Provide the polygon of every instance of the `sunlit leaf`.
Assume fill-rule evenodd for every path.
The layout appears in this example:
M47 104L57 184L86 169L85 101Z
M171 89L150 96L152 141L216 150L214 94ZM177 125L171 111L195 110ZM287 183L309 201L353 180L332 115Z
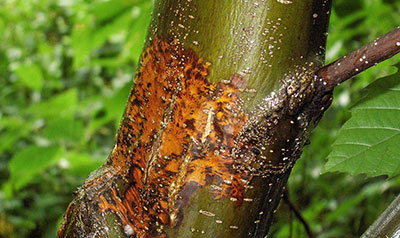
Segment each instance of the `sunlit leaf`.
M78 120L68 119L59 119L61 120L51 121L44 131L44 135L50 140L53 141L57 140L60 141L64 141L77 142L83 138L84 134L84 127L82 121Z
M138 4L139 0L111 0L109 1L102 1L95 4L93 4L91 11L95 16L97 20L102 21L104 21L116 16L117 15L124 11L129 10L129 8L137 4Z
M3 188L3 191L9 196L13 190L18 190L29 183L32 177L43 171L53 164L57 159L57 154L62 149L58 146L41 147L32 145L21 151L15 154L8 164L10 173L10 177L8 181Z
M147 26L149 24L150 20L150 13L152 9L152 5L148 2L143 4L142 3L141 11L142 11L136 20L134 21L130 30L130 33L128 41L127 40L125 48L126 46L128 49L127 51L136 63L137 61L138 63L140 54L145 37L145 32L140 30L143 26Z
M53 97L46 101L41 102L33 105L27 111L34 114L38 117L42 117L47 119L52 120L60 118L73 117L71 113L77 105L78 101L78 94L76 89L70 89Z
M104 161L93 158L92 156L86 153L72 153L66 156L66 160L68 163L67 165L68 173L86 178L89 174L91 172L98 168Z
M15 149L15 142L21 138L26 136L31 132L32 128L32 127L29 122L21 120L21 118L15 117L8 117L10 118L6 118L0 119L0 154L7 150L14 151Z
M91 19L88 16L84 21L76 23L73 28L71 36L71 46L74 52L74 68L78 68L82 66L85 61L89 56L92 49L91 41L92 39Z
M38 91L42 89L43 85L43 75L41 70L39 66L35 64L24 64L26 65L21 65L16 69L16 73L21 83L26 86L30 88Z

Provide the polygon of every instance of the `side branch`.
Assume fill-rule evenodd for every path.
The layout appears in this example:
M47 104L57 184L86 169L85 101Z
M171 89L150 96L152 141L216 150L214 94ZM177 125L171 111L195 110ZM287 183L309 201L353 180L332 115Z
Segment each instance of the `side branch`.
M357 50L347 55L342 57L334 62L323 67L316 72L316 76L322 81L322 90L326 91L330 91L335 87L346 80L376 64L389 58L400 52L400 26L398 28L371 42Z

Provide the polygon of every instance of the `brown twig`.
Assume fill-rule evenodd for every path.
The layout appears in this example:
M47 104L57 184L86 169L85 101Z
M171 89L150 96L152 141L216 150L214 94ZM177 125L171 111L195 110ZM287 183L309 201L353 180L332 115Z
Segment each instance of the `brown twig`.
M310 238L315 238L315 237L309 225L302 215L298 208L290 201L288 191L286 190L283 195L283 199L285 203L289 206L290 210L293 211L296 217L303 225L309 237Z
M371 42L357 50L339 59L334 62L323 67L316 72L317 76L322 83L322 90L331 91L336 86L357 74L380 62L389 58L400 52L400 26L398 28Z
M291 210L289 213L289 225L290 223L289 232L289 238L292 238L293 236L293 214Z

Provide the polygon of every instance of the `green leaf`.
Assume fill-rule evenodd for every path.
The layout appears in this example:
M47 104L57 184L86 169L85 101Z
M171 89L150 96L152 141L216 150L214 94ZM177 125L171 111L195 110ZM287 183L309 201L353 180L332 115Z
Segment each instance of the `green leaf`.
M112 95L112 97L105 99L103 108L99 111L95 113L103 115L101 116L94 115L94 117L90 122L89 126L88 126L91 131L95 131L96 130L105 124L113 120L115 121L116 128L118 128L119 123L123 114L125 106L131 87L130 83L127 83L120 89Z
M103 45L112 35L125 30L126 29L128 24L132 21L132 14L129 12L125 12L120 15L121 16L116 17L113 21L108 24L104 25L98 25L94 30L91 36L92 37L91 44L92 49L97 48Z
M48 126L46 127L44 131L44 135L51 141L66 141L75 142L79 141L83 138L84 130L83 122L79 120L67 119L61 119L54 121L50 122Z
M61 148L58 146L41 147L32 145L28 147L22 151L16 153L9 163L10 179L4 184L3 190L7 197L11 196L13 190L18 190L29 183L32 178L39 173L45 170L55 162L57 158L57 154L60 152Z
M143 4L142 3L141 10L142 11L138 17L134 22L131 27L130 32L129 38L124 47L125 49L126 47L126 52L129 53L132 58L135 62L139 62L139 59L141 52L144 40L145 40L146 33L140 30L140 28L144 28L142 27L145 26L149 25L152 8L152 4L149 2L147 2Z
M20 65L15 71L21 83L31 89L39 91L42 89L43 85L43 75L41 70L39 66L35 64L27 64L23 65Z
M74 175L80 176L86 178L90 173L91 172L100 167L104 160L96 159L94 158L90 155L86 153L70 153L70 154L66 156L68 164L68 173Z
M16 117L10 117L6 118L0 118L0 154L7 150L10 151L14 151L15 149L15 143L20 139L30 134L32 130L32 126L30 121L23 120L22 118Z
M110 19L120 14L124 11L129 10L129 8L137 4L140 1L134 0L112 0L110 1L104 1L93 4L91 11L95 16L98 21L105 21Z
M333 150L328 157L328 161L325 167L325 171L330 172L334 171L343 172L347 172L354 175L363 173L369 176L376 176L383 175L394 176L400 173L400 95L400 72L393 75L379 79L372 83L367 87L368 91L368 95L357 103L351 110L352 116L343 126L340 131L337 139L333 146Z
M78 94L76 89L70 89L51 98L51 99L32 105L27 111L31 113L40 118L41 117L51 120L57 119L61 117L63 118L75 116L71 112L76 108L78 101Z
M75 69L76 69L84 65L85 62L88 58L93 47L91 43L92 39L92 29L91 25L93 24L93 19L89 17L86 17L85 19L80 22L75 24L72 31L71 38L71 46L74 52L74 60L73 64Z

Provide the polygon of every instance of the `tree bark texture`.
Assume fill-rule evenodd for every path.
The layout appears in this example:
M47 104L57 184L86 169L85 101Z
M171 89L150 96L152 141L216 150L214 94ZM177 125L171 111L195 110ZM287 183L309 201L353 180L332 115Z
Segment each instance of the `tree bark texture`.
M292 167L301 153L308 132L331 102L331 92L318 93L319 82L313 73L323 64L327 28L331 4L331 0L234 0L230 1L200 0L161 0L156 2L148 35L134 83L114 146L105 164L92 174L79 190L73 202L69 205L58 233L58 237L260 237L266 236Z

